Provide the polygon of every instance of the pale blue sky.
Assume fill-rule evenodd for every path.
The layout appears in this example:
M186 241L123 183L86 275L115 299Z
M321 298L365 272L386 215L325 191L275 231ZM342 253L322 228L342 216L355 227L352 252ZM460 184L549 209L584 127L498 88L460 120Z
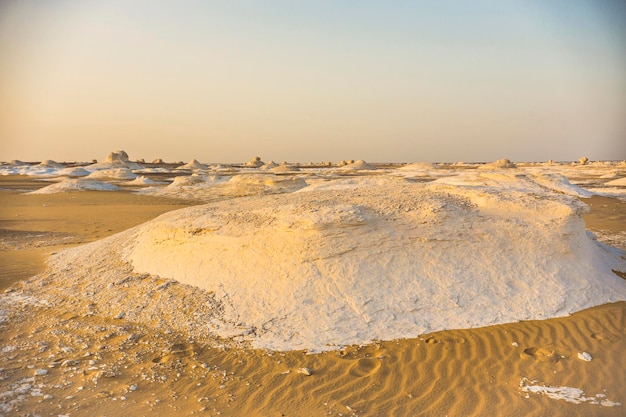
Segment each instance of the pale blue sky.
M265 160L310 161L356 159L371 161L487 161L503 158L517 160L626 159L626 7L623 1L309 1L68 1L0 0L0 160L87 160L104 157L110 150L125 149L132 158L226 162L244 161L258 154Z

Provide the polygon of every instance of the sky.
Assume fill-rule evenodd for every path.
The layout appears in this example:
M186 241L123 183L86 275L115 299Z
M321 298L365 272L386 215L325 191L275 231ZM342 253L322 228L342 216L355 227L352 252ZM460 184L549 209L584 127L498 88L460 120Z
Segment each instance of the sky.
M585 156L592 160L626 160L626 3L622 0L490 0L392 1L352 0L320 1L80 0L0 0L0 160L100 161L112 150L125 150L131 159L218 162L242 162L258 155L264 160L299 162L361 159L371 162L481 162L505 158L515 161L575 160Z

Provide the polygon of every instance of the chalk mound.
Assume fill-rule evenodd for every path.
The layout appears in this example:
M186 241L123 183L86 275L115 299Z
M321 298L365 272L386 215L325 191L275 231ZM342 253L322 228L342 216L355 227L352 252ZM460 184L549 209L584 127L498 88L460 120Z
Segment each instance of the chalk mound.
M446 184L466 187L490 189L498 188L504 190L522 192L531 192L541 195L548 191L553 191L568 195L586 198L591 196L595 193L573 184L564 176L557 173L539 172L534 174L529 172L523 174L511 175L507 173L499 171L494 172L479 170L469 171L441 178L434 181L435 184Z
M261 166L260 169L263 170L270 170L278 166L278 164L273 161L269 161Z
M177 167L176 169L183 170L199 170L203 169L204 170L208 169L207 165L201 163L195 159L192 159L191 161L186 164Z
M91 171L123 167L133 170L140 170L144 168L141 164L134 162L130 162L128 155L124 150L110 152L106 157L104 162L91 164L85 168Z
M274 166L274 167L270 169L271 172L276 173L284 173L297 172L301 170L296 166L285 163L282 163L282 164Z
M30 164L15 160L7 164L4 163L0 165L0 175L23 175L45 177L55 177L59 171L65 169L64 165L55 162L51 160L44 161L38 164Z
M374 170L376 169L375 167L362 160L358 160L356 161L348 164L341 167L340 169L348 171Z
M138 177L131 181L126 181L128 182L123 183L123 185L134 186L153 185L157 184L161 184L162 183L153 180L144 176L138 176Z
M479 166L478 169L494 169L511 168L515 168L518 166L512 162L508 159L499 159L499 160Z
M284 176L269 174L241 174L232 176L222 175L194 175L188 176L181 176L175 177L172 183L161 189L157 188L144 190L142 194L148 194L203 201L215 201L215 199L286 193L294 192L308 185L303 179L290 176Z
M94 171L87 177L93 179L105 179L126 180L136 179L138 175L133 173L130 169L125 167L104 169Z
M56 172L57 177L58 176L75 177L82 177L87 176L91 174L91 172L81 167L70 167L62 169L61 169Z
M52 160L45 160L41 162L36 166L41 167L50 168L61 169L65 168L65 166Z
M193 174L189 176L178 176L174 178L171 184L169 184L167 188L172 189L192 186L197 185L211 185L228 180L228 177L223 177L212 175L205 175Z
M516 187L485 186L454 186L447 184L421 184L396 181L393 186L376 184L355 188L320 189L308 192L231 199L168 213L108 240L60 253L51 264L62 268L86 258L98 263L115 251L138 273L148 273L209 291L221 306L219 317L194 316L195 325L204 326L220 336L245 338L255 347L282 350L296 349L325 350L334 346L416 336L436 330L474 327L521 320L555 317L603 303L626 300L626 282L611 271L626 271L624 253L602 245L587 235L581 216L587 207L574 198L538 186L531 191ZM87 277L95 288L107 285L98 274ZM75 269L98 271L100 267L82 262Z
M109 153L105 159L105 162L110 163L124 163L129 162L129 157L128 155L125 151L121 150L117 150L119 151L114 151Z
M76 179L68 179L42 188L28 193L26 194L49 194L84 191L114 191L119 190L119 187L105 182L84 178L80 178Z
M266 164L261 160L261 158L257 156L257 157L252 158L252 159L244 164L245 167L248 167L257 168L261 167Z

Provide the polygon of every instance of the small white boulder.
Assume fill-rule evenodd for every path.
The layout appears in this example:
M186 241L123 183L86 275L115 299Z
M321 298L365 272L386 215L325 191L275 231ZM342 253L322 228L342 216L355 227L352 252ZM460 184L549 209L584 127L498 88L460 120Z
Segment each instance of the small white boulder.
M313 375L312 374L312 370L306 367L301 367L303 368L299 368L298 371L299 374L303 374L307 376Z

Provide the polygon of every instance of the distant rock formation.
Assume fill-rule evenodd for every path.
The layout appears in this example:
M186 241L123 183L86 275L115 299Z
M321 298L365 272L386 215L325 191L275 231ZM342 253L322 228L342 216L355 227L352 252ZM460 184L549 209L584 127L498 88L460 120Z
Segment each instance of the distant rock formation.
M64 168L64 165L63 165L52 160L45 160L38 164L38 166L50 168Z
M122 150L117 150L109 153L106 158L104 162L100 163L95 163L86 167L85 168L91 171L106 169L117 168L124 167L133 170L140 170L145 168L141 164L134 162L130 161L127 153Z
M245 164L246 167L250 167L257 168L262 166L266 164L261 160L261 158L257 156L258 157L255 157L246 163Z
M109 153L106 158L104 162L111 163L124 163L129 162L129 158L127 153L126 152L122 150L117 150L119 151L114 151Z
M512 162L508 159L500 159L495 161L478 167L478 169L491 169L512 168L517 168L517 165Z
M176 169L185 170L191 170L208 169L208 166L201 163L195 159L192 159L191 161L186 164L177 167Z
M348 164L343 166L342 169L345 170L375 170L376 168L366 162L362 160L356 160L358 161L351 160Z

